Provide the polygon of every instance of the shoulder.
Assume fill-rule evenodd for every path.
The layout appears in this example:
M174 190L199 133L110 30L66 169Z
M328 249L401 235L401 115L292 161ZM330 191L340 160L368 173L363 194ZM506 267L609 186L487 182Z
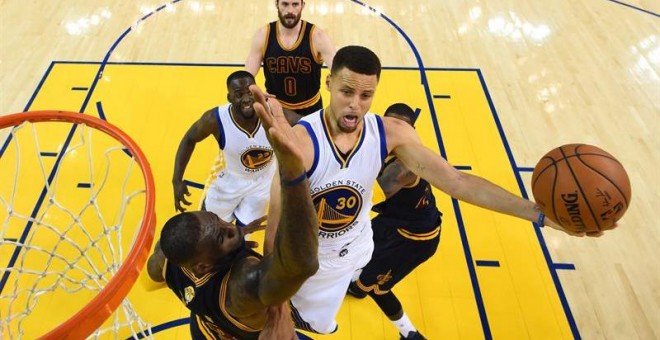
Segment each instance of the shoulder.
M418 141L419 139L414 129L408 124L401 120L395 118L387 117L381 117L386 136L388 153L394 149L402 145L409 143Z
M257 257L249 256L239 261L233 265L227 282L227 293L225 298L225 302L231 314L238 317L252 314L259 309L264 307L261 303L258 296L259 290L259 281L261 274L259 265L260 261Z
M270 24L265 24L267 25L262 26L256 30L253 36L253 47L257 47L262 45L265 41L266 40L270 30Z

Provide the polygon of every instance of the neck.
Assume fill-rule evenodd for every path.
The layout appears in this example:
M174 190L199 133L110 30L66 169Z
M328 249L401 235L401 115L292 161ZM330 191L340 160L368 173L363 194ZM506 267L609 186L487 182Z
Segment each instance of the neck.
M302 24L302 19L298 21L298 22L294 27L290 28L285 27L278 19L277 24L279 28L280 33L288 35L295 34L296 36L299 32L301 28Z
M246 118L241 114L237 112L236 105L232 104L231 109L231 114L233 115L234 119L238 124L239 125L245 129L246 129L250 130L254 128L258 121L258 116L257 118L256 114L251 117L253 118Z

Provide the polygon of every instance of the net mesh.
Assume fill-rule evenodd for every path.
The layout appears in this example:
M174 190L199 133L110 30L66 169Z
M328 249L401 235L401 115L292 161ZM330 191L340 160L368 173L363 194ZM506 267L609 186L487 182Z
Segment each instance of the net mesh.
M0 190L0 338L33 338L43 335L74 315L102 290L117 273L136 240L145 215L146 187L142 169L127 147L110 135L86 125L63 122L24 122L19 125L3 129L1 135L5 136L5 147L0 152L0 169L3 179ZM150 325L141 319L128 299L124 299L117 311L90 337L103 337L110 334L122 337L149 337L151 333Z

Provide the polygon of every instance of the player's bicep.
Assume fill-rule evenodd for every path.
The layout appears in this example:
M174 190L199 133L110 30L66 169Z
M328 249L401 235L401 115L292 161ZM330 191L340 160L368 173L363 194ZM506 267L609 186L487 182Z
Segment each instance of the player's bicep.
M210 135L214 135L215 139L219 138L220 131L216 116L216 111L213 109L204 113L201 118L194 123L189 129L184 137L186 141L197 143L208 137Z
M328 35L323 31L318 29L315 30L316 36L314 37L317 50L326 65L330 69L332 66L332 61L336 52L336 50L332 41Z
M257 31L253 37L251 44L250 50L245 63L245 69L252 74L256 76L261 65L262 60L265 52L266 34L266 28L262 28Z

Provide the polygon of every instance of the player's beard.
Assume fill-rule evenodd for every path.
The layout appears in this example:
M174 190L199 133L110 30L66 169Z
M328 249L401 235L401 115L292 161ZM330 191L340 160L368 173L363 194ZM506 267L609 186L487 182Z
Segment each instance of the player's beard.
M290 29L295 27L301 19L301 16L302 12L292 18L290 17L288 18L283 16L281 12L278 9L278 15L280 23L286 28ZM290 19L294 19L292 24L287 23L287 20L292 20Z

